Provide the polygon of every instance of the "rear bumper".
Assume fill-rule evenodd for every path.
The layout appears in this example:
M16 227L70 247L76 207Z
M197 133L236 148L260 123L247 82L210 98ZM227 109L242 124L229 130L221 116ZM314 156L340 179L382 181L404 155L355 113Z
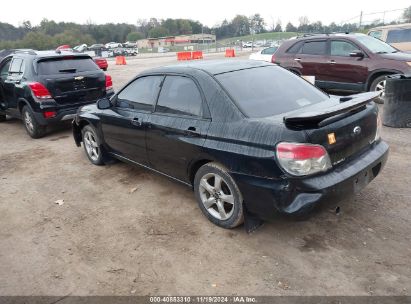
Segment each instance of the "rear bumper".
M46 108L42 109L41 112L34 112L34 115L37 121L40 125L44 125L55 124L64 121L69 121L73 120L77 112L78 108L79 108L84 105L96 103L95 102L94 100L93 102L81 104L74 107L63 108L63 109L54 107ZM57 113L55 117L49 118L46 119L42 114L46 111L56 111Z
M355 158L323 175L306 178L290 178L270 179L232 173L242 193L247 210L262 219L267 220L274 218L280 214L293 215L298 215L307 214L321 205L332 205L351 194L355 193L361 190L377 176L384 166L387 160L389 148L385 142L380 141L370 149Z

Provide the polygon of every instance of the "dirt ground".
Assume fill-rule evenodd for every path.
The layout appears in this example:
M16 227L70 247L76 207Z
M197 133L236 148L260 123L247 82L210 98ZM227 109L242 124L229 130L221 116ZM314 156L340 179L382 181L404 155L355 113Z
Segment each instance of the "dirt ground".
M340 204L342 211L338 217L331 209L318 214L305 221L280 220L266 224L249 236L242 227L229 231L213 226L202 214L189 188L143 169L120 163L99 167L90 164L82 149L76 147L69 128L59 128L40 140L29 139L19 120L10 120L0 126L0 295L235 295L411 295L411 234L411 129L383 129L383 137L391 146L389 160L384 170L370 185L357 195L348 198ZM115 66L110 62L109 71L117 88L139 72L147 68L176 62L174 57L163 57L156 59L128 59L128 66ZM64 205L57 205L55 200L64 200Z

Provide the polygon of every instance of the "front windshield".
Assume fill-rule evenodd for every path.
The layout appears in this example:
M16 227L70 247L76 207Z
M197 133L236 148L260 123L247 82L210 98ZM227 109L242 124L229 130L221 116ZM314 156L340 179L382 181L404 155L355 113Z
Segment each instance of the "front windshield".
M379 54L386 53L392 53L397 52L397 50L388 44L378 39L374 38L370 36L359 36L355 38L372 52L375 53Z

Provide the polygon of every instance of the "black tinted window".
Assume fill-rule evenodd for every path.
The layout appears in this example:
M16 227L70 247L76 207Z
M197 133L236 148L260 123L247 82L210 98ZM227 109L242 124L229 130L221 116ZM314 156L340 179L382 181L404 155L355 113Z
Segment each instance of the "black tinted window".
M278 66L268 66L265 67L242 70L221 74L216 76L217 78L227 90L241 109L247 116L255 118L272 116L288 112L326 100L329 97L321 91L304 80L300 77Z
M139 110L151 111L154 104L156 100L161 82L163 80L163 76L149 76L145 77L139 78L130 84L124 89L120 92L117 98L117 105L118 107L138 109Z
M267 48L261 51L261 54L267 54L271 55L274 54L277 49L277 47L269 47L271 48Z
M196 85L192 79L186 77L174 76L167 76L163 85L156 108L156 112L198 116L202 116L202 101L200 93Z
M387 39L386 43L396 43L407 42L411 42L411 29L397 29L395 30L391 30L388 32Z
M53 59L38 62L38 73L41 75L52 75L64 73L74 73L99 70L98 66L94 62L91 58L62 57L61 58Z
M297 42L299 43L296 43L287 50L287 53L291 53L293 54L298 53L302 45L302 42Z
M322 55L326 53L326 41L311 41L309 42L305 42L302 48L301 53L305 54L316 55Z
M9 71L11 73L20 73L21 69L21 68L23 61L21 58L16 58L12 60Z
M331 41L331 55L334 56L342 56L349 57L351 52L358 50L358 47L348 42L342 41Z
M0 72L0 77L3 79L7 78L10 65L11 61L10 60L8 61L1 67Z

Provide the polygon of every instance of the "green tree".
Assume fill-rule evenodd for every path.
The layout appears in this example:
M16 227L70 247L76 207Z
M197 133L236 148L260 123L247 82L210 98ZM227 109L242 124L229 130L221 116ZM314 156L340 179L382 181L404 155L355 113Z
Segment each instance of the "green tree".
M142 33L138 32L134 31L136 32L131 32L127 35L126 40L129 41L136 41L144 38L144 35Z
M157 38L167 36L169 35L169 33L167 29L161 26L157 26L149 30L148 35L149 38Z
M180 19L178 22L179 34L186 35L186 34L190 34L192 33L192 29L191 25L189 21L184 19Z
M262 18L260 14L255 14L250 17L249 24L250 28L255 32L253 33L260 33L264 31L265 23L264 19Z
M286 26L286 32L296 32L297 30L297 28L290 22L288 22Z
M178 35L179 33L179 29L177 20L169 18L162 22L162 26L167 29L170 35Z
M233 33L231 33L235 36L242 36L250 34L250 24L249 20L246 16L242 15L238 15L234 17L234 18L231 22L232 27L233 29Z

